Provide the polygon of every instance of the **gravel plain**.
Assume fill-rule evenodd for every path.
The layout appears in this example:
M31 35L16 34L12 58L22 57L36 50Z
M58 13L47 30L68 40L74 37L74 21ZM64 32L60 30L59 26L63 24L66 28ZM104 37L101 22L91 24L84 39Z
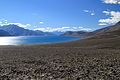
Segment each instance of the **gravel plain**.
M0 46L0 80L120 80L120 49L106 49L88 48L78 48L72 47L74 48L66 47L44 47L40 46L36 45L38 46Z

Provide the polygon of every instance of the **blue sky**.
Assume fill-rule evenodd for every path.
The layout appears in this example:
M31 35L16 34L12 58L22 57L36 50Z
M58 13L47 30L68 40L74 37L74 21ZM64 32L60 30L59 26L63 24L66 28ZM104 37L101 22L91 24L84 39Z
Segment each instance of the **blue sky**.
M120 0L0 0L0 25L15 24L28 29L40 30L47 31L52 31L59 30L57 31L75 30L88 30L86 31L102 28L106 26L114 24L119 21L120 21L120 8L119 10L120 4Z

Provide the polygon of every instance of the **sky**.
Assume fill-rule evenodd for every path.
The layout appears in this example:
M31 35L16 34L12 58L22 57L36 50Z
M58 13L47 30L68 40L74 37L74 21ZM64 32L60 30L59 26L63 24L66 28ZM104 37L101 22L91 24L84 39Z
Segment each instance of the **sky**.
M14 24L27 29L36 30L41 30L45 32L60 31L78 31L82 30L87 31L91 31L102 28L107 26L112 25L120 21L120 0L0 0L0 24L1 26L5 25Z

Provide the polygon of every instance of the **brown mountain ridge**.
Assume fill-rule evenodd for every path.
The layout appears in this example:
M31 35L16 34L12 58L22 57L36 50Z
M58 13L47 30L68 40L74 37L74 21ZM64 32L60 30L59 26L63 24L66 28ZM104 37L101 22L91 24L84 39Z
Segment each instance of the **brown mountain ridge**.
M120 22L118 22L118 23L112 26L106 27L92 32L86 33L84 39L79 40L70 42L60 43L58 43L46 45L43 46L50 46L53 47L51 46L56 47L85 47L85 48L89 47L94 48L92 47L97 48L120 48L120 41L119 43L120 39Z

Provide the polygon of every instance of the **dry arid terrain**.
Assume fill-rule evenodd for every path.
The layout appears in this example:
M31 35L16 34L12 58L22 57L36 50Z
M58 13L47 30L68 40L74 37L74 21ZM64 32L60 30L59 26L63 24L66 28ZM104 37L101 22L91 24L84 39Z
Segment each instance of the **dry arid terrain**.
M109 28L102 29L98 31L93 32L95 36L89 38L83 39L76 41L60 43L44 44L25 45L13 46L0 46L0 80L120 80L120 36L119 31L114 31L111 26L109 30ZM108 32L112 30L114 32ZM96 34L100 33L97 36ZM115 29L116 30L116 26Z
M31 45L27 46L0 46L0 80L120 80L120 49L116 48L117 49L107 48L103 49L97 48L91 48L69 47L59 47L35 45Z

